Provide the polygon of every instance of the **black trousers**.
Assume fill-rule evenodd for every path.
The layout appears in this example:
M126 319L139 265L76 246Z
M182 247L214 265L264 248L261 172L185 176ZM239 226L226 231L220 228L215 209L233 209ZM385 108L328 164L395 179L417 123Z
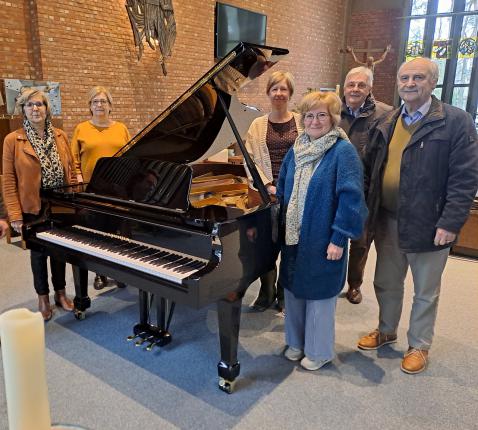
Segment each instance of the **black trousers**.
M284 306L284 291L283 287L280 282L280 279L277 279L277 269L276 265L273 269L260 277L261 283L259 294L255 302L255 304L267 307L277 299L278 305L283 308Z
M31 250L30 253L31 268L33 276L33 280L35 291L40 295L45 295L49 294L48 272L47 263L48 257L46 253L41 251ZM65 279L66 263L54 259L50 257L50 263L51 279L54 290L56 291L64 289L66 285ZM34 221L39 218L39 216L30 214L23 214L23 222L26 223Z

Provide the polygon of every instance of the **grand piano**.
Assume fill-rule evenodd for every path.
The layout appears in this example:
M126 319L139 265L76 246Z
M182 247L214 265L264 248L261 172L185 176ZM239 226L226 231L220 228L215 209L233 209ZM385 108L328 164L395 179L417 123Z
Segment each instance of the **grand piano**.
M28 248L42 250L54 257L72 264L75 287L75 317L82 320L91 303L88 293L88 271L103 274L137 288L139 292L139 320L128 339L148 350L167 345L172 339L169 327L176 302L196 309L217 302L220 348L220 360L218 364L219 388L231 394L240 369L237 355L242 296L250 283L262 274L272 269L278 253L278 205L270 200L253 161L245 149L241 137L257 113L239 102L235 94L240 88L263 73L289 52L284 49L240 43L233 50L141 131L113 157L99 159L89 183L42 190L42 196L48 209L38 222L24 225L23 232ZM232 143L237 141L247 166L198 161ZM238 188L248 190L242 205L225 203L201 187L202 182L217 184L213 188L234 194ZM253 184L253 190L247 184L246 167Z

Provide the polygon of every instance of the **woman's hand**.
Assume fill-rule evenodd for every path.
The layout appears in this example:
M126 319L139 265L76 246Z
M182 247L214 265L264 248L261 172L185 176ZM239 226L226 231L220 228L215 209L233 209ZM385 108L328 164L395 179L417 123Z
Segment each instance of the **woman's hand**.
M0 220L0 238L3 238L6 234L7 232L9 227L7 222L5 220L1 219Z
M335 245L333 243L329 243L327 250L327 259L330 260L339 260L342 258L343 252L343 248Z
M272 195L276 195L276 186L275 186L271 184L270 184L266 186L266 188L269 194Z

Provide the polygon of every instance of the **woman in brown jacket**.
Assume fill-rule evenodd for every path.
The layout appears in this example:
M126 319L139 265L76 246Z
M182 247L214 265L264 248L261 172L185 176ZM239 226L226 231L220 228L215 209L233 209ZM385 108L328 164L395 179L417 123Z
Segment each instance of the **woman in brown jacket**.
M1 189L0 191L0 238L3 238L6 234L9 227L8 228L8 224L6 221L6 214L4 208L3 199Z
M63 131L53 127L51 123L51 113L48 99L43 92L31 88L23 91L17 101L17 108L23 115L23 127L5 136L3 151L3 197L9 220L13 229L20 233L24 222L31 222L37 219L46 208L41 205L40 188L60 186L76 182L76 173L73 166L73 159L66 135ZM39 301L39 309L45 321L51 320L52 312L49 300L49 292L47 262L47 255L39 251L31 250L31 263L34 285ZM55 293L54 298L56 305L67 311L72 311L74 307L73 302L66 296L65 285L65 263L50 258L51 277Z

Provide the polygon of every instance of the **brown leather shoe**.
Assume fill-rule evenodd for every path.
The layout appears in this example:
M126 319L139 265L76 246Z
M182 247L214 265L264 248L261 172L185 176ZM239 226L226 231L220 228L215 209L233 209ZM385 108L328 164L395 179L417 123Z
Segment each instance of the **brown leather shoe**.
M52 317L52 311L49 300L49 295L47 294L45 295L38 295L38 308L41 313L44 320L45 321L49 321Z
M416 374L421 372L425 370L427 366L428 362L428 350L422 350L415 348L410 347L406 354L405 354L401 364L401 370L406 373L411 374Z
M74 307L74 304L72 300L67 297L65 288L61 290L59 290L55 291L54 299L57 306L62 308L64 310L69 312L73 311Z
M384 345L394 343L397 341L397 334L388 334L380 333L379 330L374 330L374 331L363 337L359 340L358 345L359 348L365 350L374 350L379 348Z
M357 304L361 303L362 299L362 292L361 294L360 288L356 288L350 287L349 288L346 294L346 297L349 302L353 304Z

